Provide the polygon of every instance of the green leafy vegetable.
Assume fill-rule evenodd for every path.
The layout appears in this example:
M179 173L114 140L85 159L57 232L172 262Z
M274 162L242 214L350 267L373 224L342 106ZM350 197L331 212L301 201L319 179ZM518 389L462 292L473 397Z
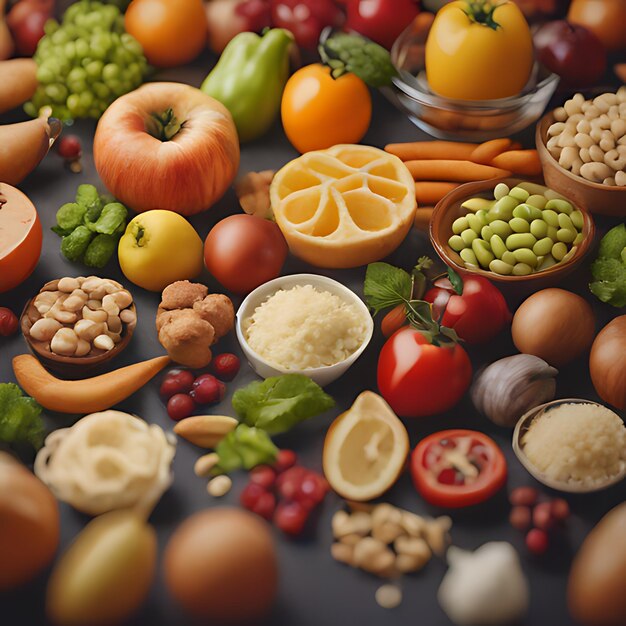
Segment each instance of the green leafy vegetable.
M594 281L589 284L590 291L601 301L616 307L626 306L626 224L620 224L607 232L600 243L597 259L590 266Z
M115 202L105 205L95 225L95 232L107 235L112 235L121 225L125 223L127 215L127 209L120 203Z
M91 241L85 251L83 261L86 266L100 268L105 266L117 248L118 242L118 237L105 234L97 234Z
M43 445L44 435L44 426L40 416L42 408L33 398L23 395L22 390L14 383L0 383L0 441L11 444L28 443L37 450Z
M78 203L66 203L60 207L56 214L57 224L61 229L71 231L83 223L83 219L86 212L86 208Z
M447 271L448 278L455 292L459 295L463 295L463 281L459 274L449 267Z
M220 441L215 450L219 458L219 462L213 470L214 474L228 473L240 468L249 469L261 464L271 464L277 459L278 449L273 443L267 433L259 428L251 427L245 424L239 424L234 430L229 433Z
M69 235L62 238L61 247L62 254L69 260L74 261L79 259L86 250L92 238L93 234L86 226L81 225L72 231Z
M247 423L271 434L275 434L287 431L300 422L315 416L333 407L335 403L332 397L325 393L319 385L303 374L287 374L268 378L263 381L256 381L236 391L233 396L232 404L239 417Z
M410 274L404 270L383 262L375 262L367 266L364 288L364 294L366 302L373 310L375 315L382 310L396 305L411 299L413 282Z

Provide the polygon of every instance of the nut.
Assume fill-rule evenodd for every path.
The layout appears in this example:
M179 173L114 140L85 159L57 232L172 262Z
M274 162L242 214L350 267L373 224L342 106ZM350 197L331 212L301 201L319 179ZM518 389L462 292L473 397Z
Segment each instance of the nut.
M116 346L112 338L105 334L97 335L93 341L93 346L98 349L108 351L114 348Z
M83 308L86 303L88 299L87 294L80 289L78 289L73 291L70 295L62 304L62 308L67 311L75 312Z
M54 319L63 324L71 324L75 323L78 319L77 313L63 310L61 307L63 302L57 301L57 303L51 307L49 311L45 313L44 317Z
M120 317L116 315L109 315L106 322L108 331L112 332L110 333L120 334L122 330L122 323Z
M87 306L84 306L82 310L82 316L84 320L89 320L98 323L105 323L108 318L107 312L101 309L93 310Z
M429 559L424 560L423 558L407 554L400 554L396 557L395 566L398 571L402 573L412 573L421 570L425 566Z
M402 511L402 517L401 524L407 534L413 537L421 537L424 531L427 522L421 517L408 511Z
M351 565L353 564L354 547L350 545L343 543L333 543L331 546L331 555L336 561Z
M385 544L371 537L365 537L359 543L354 546L353 559L355 566L371 573L379 573L389 569L395 564L395 555Z
M109 316L113 315L118 316L120 312L120 308L117 304L114 295L108 294L103 297L102 302L102 308L106 311Z
M89 342L79 338L78 341L76 350L74 354L75 357L79 357L86 356L91 350L91 345Z
M386 544L392 543L405 532L399 524L392 522L385 522L373 526L372 531L372 537Z
M122 322L132 327L136 324L137 318L135 311L131 309L125 309L120 312L120 318Z
M34 323L29 330L29 334L31 338L37 341L50 341L54 336L58 330L62 328L62 326L57 320L45 318L41 318Z
M362 538L362 535L355 533L349 533L351 534L344 535L340 538L340 542L352 546L356 545Z
M221 497L228 493L232 487L232 481L230 477L226 475L221 475L216 477L209 481L207 485L207 490L210 495L214 497Z
M194 416L186 418L178 422L174 427L174 432L195 445L205 448L213 448L222 440L224 436L230 432L237 426L238 422L235 418L226 416L212 415L204 415L202 416Z
M211 470L216 466L219 461L219 456L215 453L210 453L199 457L194 465L194 472L196 476L201 477L206 477L210 476Z
M428 520L424 532L426 542L435 555L442 556L445 552L449 543L449 531L452 523L450 518L445 515L434 520Z
M80 288L80 282L77 278L65 277L59 280L57 285L57 289L62 292L69 293L73 292L75 290Z
M428 545L424 539L404 536L399 536L394 543L394 549L399 554L404 554L422 559L425 563L431 558L431 551Z
M112 298L121 311L131 305L133 301L132 295L126 290L120 290L112 294Z
M376 601L381 608L392 609L400 605L402 601L402 591L398 586L390 584L385 584L378 588L375 594Z
M105 323L98 323L87 319L83 319L76 322L74 326L74 331L79 338L89 342L94 342L95 338L104 333L105 329Z
M63 327L59 329L51 339L50 347L51 351L58 355L67 356L73 356L77 348L78 338L72 329Z
M390 522L396 524L400 523L402 515L400 510L393 506L387 503L383 503L376 506L372 511L372 526L374 527L386 522Z

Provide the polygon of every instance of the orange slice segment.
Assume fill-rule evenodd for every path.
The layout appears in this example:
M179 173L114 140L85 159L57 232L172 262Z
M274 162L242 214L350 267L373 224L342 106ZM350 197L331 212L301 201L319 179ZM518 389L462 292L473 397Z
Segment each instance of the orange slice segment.
M403 162L395 156L373 147L358 145L338 145L326 150L309 152L285 165L275 176L270 188L270 197L274 216L293 254L315 266L330 268L347 268L360 266L383 258L399 246L411 228L416 210L415 189L413 178Z
M331 424L325 439L323 453L323 468L325 476L332 488L344 498L356 501L366 501L378 497L389 489L397 480L404 466L409 449L409 438L405 427L382 397L370 391L365 391L359 395L349 410L342 414Z

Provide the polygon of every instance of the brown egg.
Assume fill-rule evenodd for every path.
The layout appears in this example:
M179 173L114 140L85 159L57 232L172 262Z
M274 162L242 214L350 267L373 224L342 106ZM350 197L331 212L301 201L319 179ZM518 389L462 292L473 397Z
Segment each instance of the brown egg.
M29 581L51 562L59 544L59 515L57 502L46 486L36 477L8 453L0 453L0 591L11 589Z
M165 550L164 561L165 582L171 594L190 614L223 622L239 622L259 618L269 611L276 594L277 584L277 561L274 543L267 524L253 514L234 508L216 508L198 512L187 519L176 529Z

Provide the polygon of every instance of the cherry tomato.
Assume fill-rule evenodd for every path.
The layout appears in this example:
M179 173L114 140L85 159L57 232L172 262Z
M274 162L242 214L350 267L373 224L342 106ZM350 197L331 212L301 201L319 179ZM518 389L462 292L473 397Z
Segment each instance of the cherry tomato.
M408 325L405 308L404 304L400 304L389 311L383 318L381 322L381 331L384 337L388 338L401 327Z
M205 264L210 273L227 289L238 294L246 294L262 284L278 276L287 257L288 247L282 234L276 223L256 216L244 214L236 214L223 219L212 228L207 237L204 249Z
M488 341L497 335L504 326L512 319L504 298L500 291L488 280L484 277L467 275L462 277L463 283L463 290L462 295L457 294L447 278L438 280L433 288L429 289L423 299L433 304L433 318L438 319L440 315L437 309L445 311L441 320L442 325L455 330L460 338L470 344L476 344Z
M196 406L194 400L189 395L181 393L177 393L168 400L167 407L167 411L170 418L175 421L179 421L188 417L191 416Z
M437 432L419 442L412 454L411 461L411 473L415 487L424 499L435 506L450 508L458 508L473 505L484 501L493 496L506 483L507 469L505 457L495 442L483 433L469 430L456 429Z
M379 355L377 377L380 393L398 415L405 417L414 417L432 415L446 411L456 405L471 383L472 371L470 360L463 348L458 344L452 347L443 347L432 345L418 330L408 326L398 330L386 341Z
M236 355L229 353L224 353L215 356L211 363L211 367L215 375L220 379L225 381L229 381L233 380L239 371L240 367L240 360Z
M314 150L325 149L337 144L358 143L368 130L372 111L371 98L367 85L355 75L348 73L334 80L331 76L329 68L319 64L312 64L299 69L289 78L284 91L281 104L281 113L284 130L289 140L296 149L303 153Z

